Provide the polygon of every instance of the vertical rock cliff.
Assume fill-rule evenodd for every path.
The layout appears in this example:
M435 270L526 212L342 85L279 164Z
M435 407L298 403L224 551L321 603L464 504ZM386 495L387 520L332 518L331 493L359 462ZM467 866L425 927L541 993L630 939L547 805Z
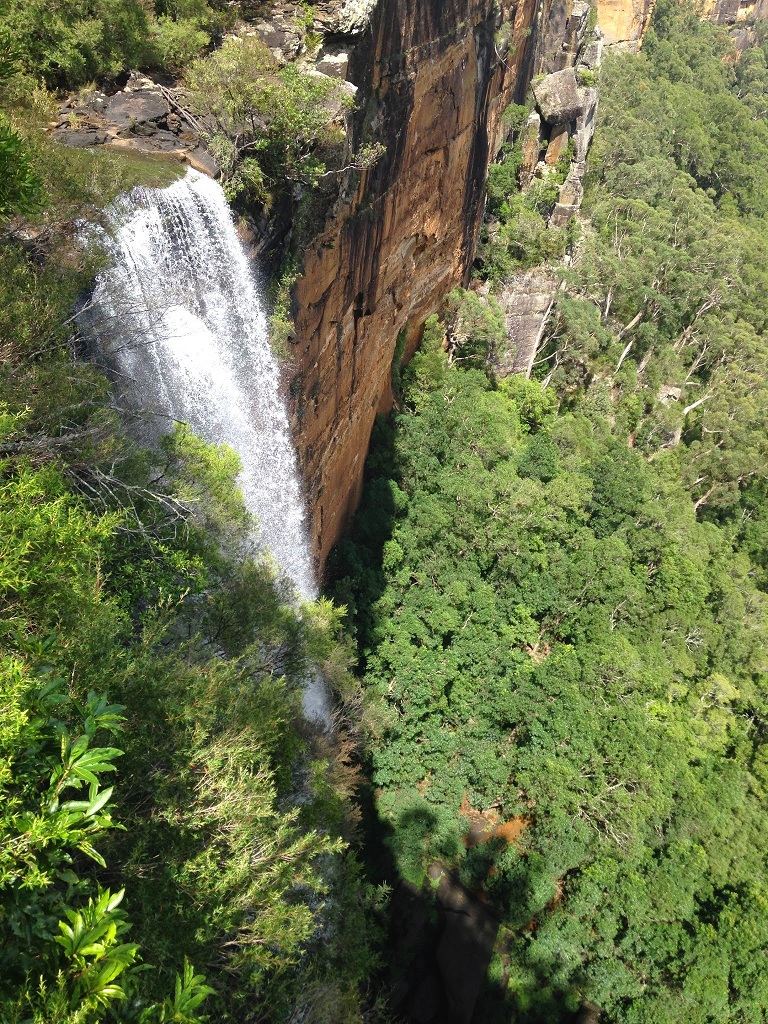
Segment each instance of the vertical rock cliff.
M347 526L361 493L363 467L375 414L392 407L391 366L398 339L408 353L417 345L419 328L449 290L467 278L482 214L482 201L487 168L502 139L502 112L510 102L522 100L534 71L559 67L567 47L573 5L504 0L380 0L361 41L352 53L348 77L358 86L364 113L358 132L363 139L381 141L387 154L362 176L353 194L340 201L324 229L304 253L304 269L294 293L296 316L296 370L291 389L301 464L313 513L314 550L321 566Z
M651 18L656 0L597 0L598 19L606 45L625 47L634 51L638 49Z

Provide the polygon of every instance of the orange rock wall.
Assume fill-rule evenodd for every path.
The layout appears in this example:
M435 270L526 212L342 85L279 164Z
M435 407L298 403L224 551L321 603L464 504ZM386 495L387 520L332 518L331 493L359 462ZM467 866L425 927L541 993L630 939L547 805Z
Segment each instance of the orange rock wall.
M650 22L655 5L655 0L597 0L598 23L604 34L605 45L617 45L635 51L640 48L643 36ZM768 0L703 0L700 9L701 17L726 26L748 24L768 18Z
M728 25L748 23L768 18L768 0L704 0L702 15L718 24Z
M523 0L515 7L511 45L502 59L497 46L501 15L509 21L512 4L501 0L381 0L367 36L355 52L352 80L358 83L365 108L363 138L381 140L387 147L386 157L364 174L355 194L340 204L324 230L304 253L304 271L295 288L296 360L291 389L295 432L311 515L314 550L322 571L329 551L346 530L361 495L364 465L375 415L392 407L391 366L399 334L407 331L406 350L413 351L424 319L436 310L446 292L465 279L474 254L487 168L501 141L501 114L510 101L522 99L531 76L536 32L531 30L536 10L535 0Z
M361 496L364 464L375 414L392 408L391 367L399 335L407 357L415 349L424 320L437 309L446 292L467 279L479 228L487 167L502 140L501 114L509 102L522 102L533 74L567 67L572 44L574 0L379 0L371 25L352 53L350 68L364 111L357 141L381 141L388 148L385 157L363 175L353 194L342 195L325 227L304 252L304 272L293 293L296 333L294 372L290 388L294 428L312 524L313 548L321 573L329 552L348 526ZM651 17L655 0L598 0L598 20L607 43L637 48ZM768 0L707 0L706 16L726 25L768 13Z
M625 46L630 49L635 50L639 48L644 33L650 22L656 0L597 0L598 23L604 34L605 45L614 45Z

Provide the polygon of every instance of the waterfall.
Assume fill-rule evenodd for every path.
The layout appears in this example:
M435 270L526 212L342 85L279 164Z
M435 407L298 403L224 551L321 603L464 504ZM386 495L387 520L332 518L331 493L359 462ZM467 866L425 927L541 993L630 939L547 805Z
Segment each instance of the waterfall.
M184 178L164 189L137 189L118 198L107 211L111 230L103 234L111 264L98 277L92 300L81 322L95 339L101 354L117 373L123 397L166 428L169 420L185 421L205 441L226 444L238 453L243 467L238 480L247 508L258 520L257 544L270 550L282 574L291 581L299 598L312 600L317 596L298 473L286 412L279 390L279 367L270 349L266 315L245 253L237 237L229 206L218 183L190 169ZM328 724L330 712L323 682L317 677L307 682L304 698L305 714Z

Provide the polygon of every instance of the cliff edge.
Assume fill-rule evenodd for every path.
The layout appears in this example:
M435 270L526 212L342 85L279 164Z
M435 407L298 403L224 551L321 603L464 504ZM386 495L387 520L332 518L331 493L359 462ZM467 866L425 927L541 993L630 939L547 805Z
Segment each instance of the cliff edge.
M358 132L363 140L382 141L387 153L375 166L361 173L352 193L340 201L323 230L304 253L303 273L294 291L296 318L295 371L291 391L300 462L312 510L314 551L321 567L347 526L360 497L364 464L374 417L392 406L391 367L396 348L408 354L418 344L420 324L435 310L448 290L467 279L481 218L487 168L503 138L502 112L511 101L522 101L535 70L553 70L567 62L568 38L573 29L572 10L547 0L540 6L529 0L380 0L350 58L348 78L358 87L362 110Z

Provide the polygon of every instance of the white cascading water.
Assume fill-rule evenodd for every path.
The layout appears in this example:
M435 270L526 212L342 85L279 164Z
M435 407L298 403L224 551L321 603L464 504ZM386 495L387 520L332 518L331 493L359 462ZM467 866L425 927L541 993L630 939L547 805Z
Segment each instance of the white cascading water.
M105 238L112 265L99 275L90 306L81 320L122 380L122 391L146 414L185 422L206 441L228 445L238 453L243 467L238 480L247 507L258 521L258 544L269 551L301 599L313 600L317 594L305 525L299 478L285 408L279 392L279 367L270 349L267 319L243 248L238 239L227 201L218 183L192 170L166 189L138 189L117 199L108 211L112 230ZM319 677L308 681L304 696L304 714L328 726L330 710L324 684Z

